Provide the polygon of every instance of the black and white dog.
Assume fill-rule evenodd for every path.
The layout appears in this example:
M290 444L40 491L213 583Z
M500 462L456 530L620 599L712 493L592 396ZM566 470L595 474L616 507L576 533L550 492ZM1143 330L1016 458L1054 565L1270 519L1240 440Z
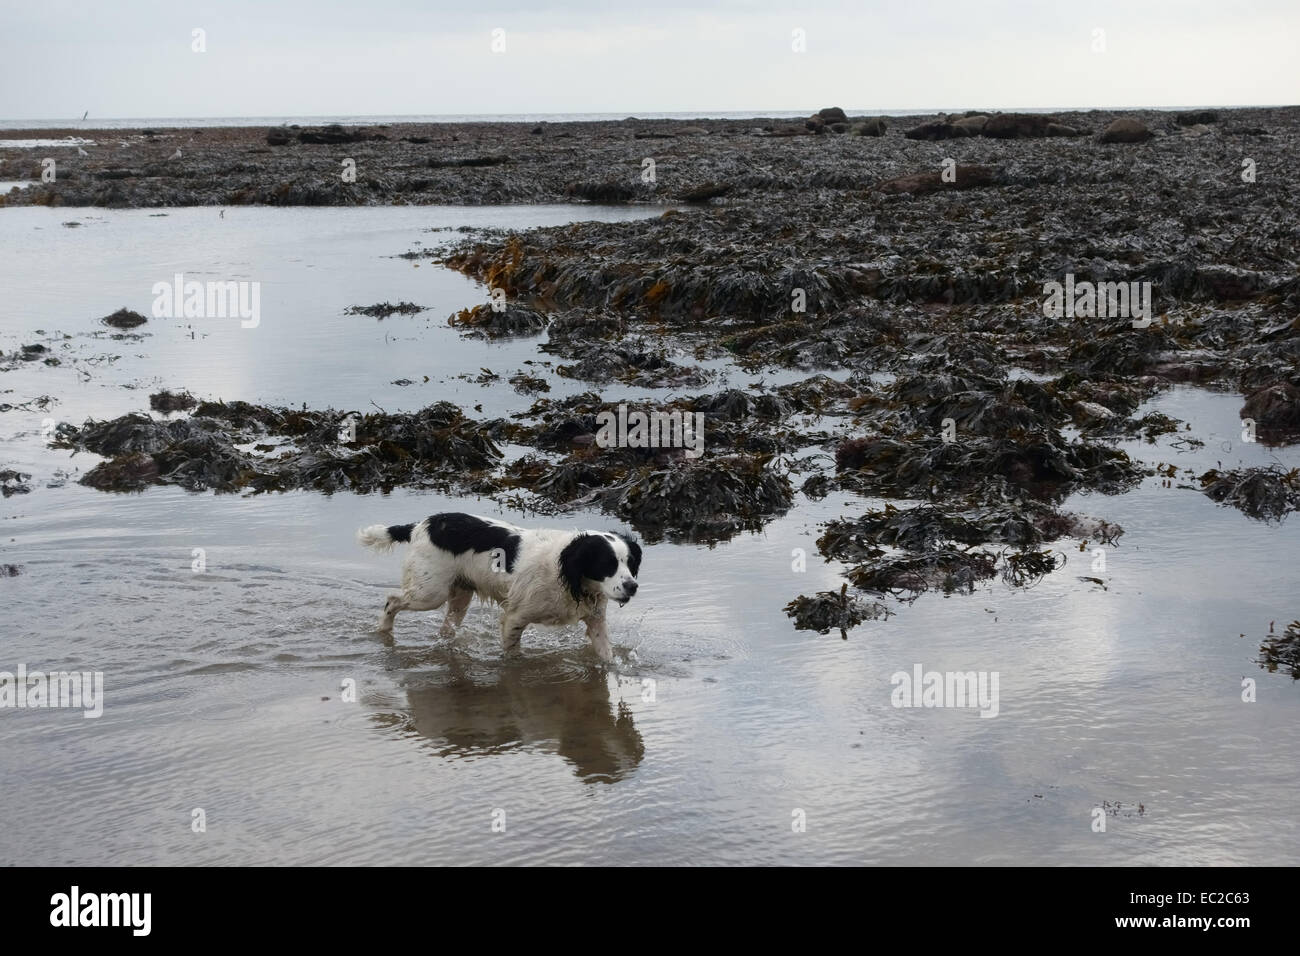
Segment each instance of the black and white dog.
M529 530L496 520L459 513L442 513L413 524L389 526L374 525L358 530L358 542L374 550L387 550L400 541L412 545L404 561L401 592L388 596L378 629L391 632L396 613L403 610L434 610L447 603L448 611L440 632L443 637L454 637L474 595L502 605L501 638L506 652L517 650L523 630L530 624L565 625L582 621L599 658L607 663L613 659L604 618L609 600L624 605L637 592L641 552L640 544L626 535L592 531Z

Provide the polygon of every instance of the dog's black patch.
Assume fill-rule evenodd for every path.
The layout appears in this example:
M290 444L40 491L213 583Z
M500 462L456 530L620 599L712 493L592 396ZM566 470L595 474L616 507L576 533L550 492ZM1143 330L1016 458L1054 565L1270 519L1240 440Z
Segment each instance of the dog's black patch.
M505 571L512 572L516 560L519 544L519 536L502 527L464 513L445 513L431 516L428 520L428 532L430 539L435 546L457 555L471 550L478 553L500 549L505 555Z
M642 551L638 542L630 536L618 532L614 532L622 539L629 549L628 566L631 573L635 578L638 574L642 556Z
M582 601L582 579L602 580L616 574L618 561L611 543L601 535L582 534L574 538L561 552L559 558L559 576L575 601Z
M387 531L391 539L395 542L409 543L414 524L400 525L388 526Z

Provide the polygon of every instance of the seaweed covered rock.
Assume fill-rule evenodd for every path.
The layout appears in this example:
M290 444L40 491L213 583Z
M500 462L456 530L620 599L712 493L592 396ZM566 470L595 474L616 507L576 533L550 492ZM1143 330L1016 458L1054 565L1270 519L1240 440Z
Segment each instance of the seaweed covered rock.
M558 353L572 360L572 364L559 365L555 372L564 377L599 384L615 381L647 387L698 387L708 382L709 374L698 367L682 365L672 360L667 350L638 339L629 338L617 345L599 341L585 342L568 339L554 339L544 349L549 353Z
M1247 399L1241 410L1242 419L1251 419L1255 422L1257 437L1268 444L1286 444L1300 440L1300 386L1290 382L1277 382L1253 392Z
M990 116L982 128L982 136L999 139L1040 138L1048 135L1049 126L1059 121L1054 117L1044 114L1003 113Z
M881 182L875 188L880 192L887 194L909 193L916 196L947 189L966 189L996 185L999 181L999 171L996 167L977 165L957 165L947 180L942 171L934 171L915 173Z
M667 532L673 536L697 539L727 538L738 531L758 529L767 519L787 512L793 502L793 488L787 476L771 469L766 458L735 456L678 461L673 466L639 475L628 484L611 492L605 505L652 539Z
M1112 494L1125 490L1141 481L1142 471L1122 450L1091 442L1065 440L1055 431L1038 428L997 437L976 437L947 443L938 436L912 434L904 438L884 436L845 440L836 452L840 486L868 495L888 497L926 497L957 492L988 503L1026 495L1041 500L1059 500L1075 489L1088 488Z
M1199 477L1203 493L1220 504L1236 507L1249 517L1266 522L1283 520L1288 513L1300 509L1300 469L1285 470L1278 465L1223 471L1212 469Z
M833 629L839 629L842 639L847 639L847 631L866 621L887 618L891 612L880 602L869 602L847 593L847 584L838 592L821 591L810 597L801 595L785 606L785 612L793 621L796 629L813 630L820 634L826 634Z
M151 485L159 482L160 474L158 466L152 455L142 452L131 452L111 459L96 466L79 480L81 484L100 490L121 492L140 491Z
M1124 533L1119 526L1100 520L1056 511L1039 504L1026 503L969 510L957 506L924 504L902 509L888 503L883 509L869 511L855 519L836 519L828 522L817 544L820 552L830 558L850 562L879 554L884 546L915 552L930 550L941 544L972 545L998 543L1024 548L1041 545L1068 535L1089 538L1111 544Z
M453 314L448 321L450 325L471 336L493 339L518 337L539 334L546 330L548 319L544 313L530 308L514 305L498 310L486 304L480 304Z
M978 135L979 130L974 128L944 121L936 121L919 125L904 132L904 137L911 140L928 141L934 141L968 137Z
M28 483L31 478L31 474L21 473L13 469L0 469L0 493L5 499L17 494L30 494L31 488Z
M168 413L180 411L187 411L197 406L197 400L187 392L173 392L165 389L149 396L150 406L153 411Z
M124 307L109 315L102 318L100 323L119 329L131 329L147 323L146 317Z
M1123 143L1141 143L1151 138L1154 134L1139 120L1128 117L1122 117L1114 120L1106 126L1099 137L1099 141L1106 144Z
M905 599L913 599L926 591L937 590L947 593L958 591L972 592L977 583L995 577L997 572L997 555L987 551L973 551L954 548L940 548L917 555L883 555L867 560L846 572L850 582L857 588L871 592L889 594Z
M1289 624L1281 635L1269 635L1261 642L1259 663L1270 672L1288 671L1294 680L1300 680L1300 619Z
M352 306L345 310L345 314L356 315L362 315L382 319L386 318L394 314L407 315L413 315L423 311L427 311L426 307L422 307L410 302L402 302L395 304L387 302L366 306Z
M260 407L246 403L201 403L190 418L163 422L138 413L105 422L87 422L82 428L60 427L54 445L112 457L83 477L82 483L103 490L138 490L150 484L173 484L193 491L281 490L308 488L329 492L344 489L360 491L383 490L398 486L442 486L471 481L474 473L494 466L501 456L486 424L467 419L452 403L440 402L414 413L358 415L350 412ZM286 446L277 456L271 439L280 439ZM264 453L239 447L254 442Z

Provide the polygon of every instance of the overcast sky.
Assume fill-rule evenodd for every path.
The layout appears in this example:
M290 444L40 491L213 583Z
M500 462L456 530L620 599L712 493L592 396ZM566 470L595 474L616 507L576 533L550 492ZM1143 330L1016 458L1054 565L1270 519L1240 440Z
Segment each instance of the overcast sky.
M693 111L808 111L831 104L851 109L1300 104L1300 0L1103 0L1087 3L1056 0L815 0L811 3L576 0L548 5L496 0L232 0L197 4L180 0L122 0L76 3L59 0L0 0L0 119L146 117L267 116ZM192 51L194 29L205 30L206 52ZM504 31L504 52L493 52L493 30ZM796 53L795 30L803 31L806 49Z

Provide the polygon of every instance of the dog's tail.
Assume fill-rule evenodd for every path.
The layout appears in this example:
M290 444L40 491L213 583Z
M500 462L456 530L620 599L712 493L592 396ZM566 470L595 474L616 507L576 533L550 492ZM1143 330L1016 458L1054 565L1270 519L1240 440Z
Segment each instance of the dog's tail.
M357 540L362 546L377 551L388 551L396 542L409 543L414 524L387 526L376 524L357 530Z

